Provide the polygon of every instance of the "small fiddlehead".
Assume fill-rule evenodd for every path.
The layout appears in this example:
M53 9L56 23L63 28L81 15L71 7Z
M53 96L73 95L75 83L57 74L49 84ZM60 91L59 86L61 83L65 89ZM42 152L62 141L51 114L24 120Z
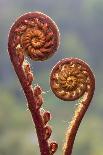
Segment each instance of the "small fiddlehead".
M74 115L67 131L66 137L66 141L63 148L64 155L70 155L72 154L72 150L76 134L82 119L84 115L87 110L93 96L95 87L95 79L93 74L88 65L83 61L79 59L75 58L67 58L60 61L60 62L55 65L51 73L50 82L51 88L55 95L59 98L63 100L69 101L73 101L80 98L80 100L78 106L75 111Z
M28 13L20 17L13 25L10 30L8 44L8 49L12 64L13 64L16 73L18 77L25 94L28 103L28 107L31 113L33 121L34 122L38 138L41 155L50 155L54 154L57 148L57 146L56 142L48 142L48 140L50 136L52 131L50 126L48 125L47 124L51 117L50 113L46 111L43 113L41 113L40 108L41 107L43 103L42 90L40 86L37 86L33 89L32 82L34 78L30 65L26 60L26 56L36 61L42 61L47 59L53 55L56 51L58 47L59 43L59 33L58 29L56 25L51 19L51 18L44 14L39 12L34 12L32 13Z

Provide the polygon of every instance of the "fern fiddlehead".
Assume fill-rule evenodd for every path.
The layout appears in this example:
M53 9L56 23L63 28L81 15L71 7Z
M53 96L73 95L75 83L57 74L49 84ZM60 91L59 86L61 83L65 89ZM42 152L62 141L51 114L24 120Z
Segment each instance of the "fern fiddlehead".
M95 87L95 79L93 74L89 66L83 61L79 59L75 58L67 58L60 61L60 62L56 64L52 70L51 74L50 81L51 88L55 95L59 98L63 100L69 101L73 101L77 99L81 98L81 99L76 109L73 117L66 134L66 141L63 148L63 154L66 155L71 155L72 153L73 146L77 131L78 131L78 129L83 117L84 117L85 113L87 110L93 96Z
M34 122L38 138L38 139L41 155L53 155L57 149L58 146L56 142L49 142L48 140L50 136L52 131L50 126L47 124L51 117L50 118L50 113L46 111L42 114L41 115L40 107L41 107L43 103L42 90L40 86L37 86L33 88L32 83L32 82L34 78L30 65L26 59L26 57L28 57L33 60L38 61L43 61L47 59L53 55L56 51L58 47L59 43L59 33L58 29L56 25L52 20L51 18L44 14L39 12L34 12L32 13L28 13L22 16L18 19L16 21L13 25L10 30L8 44L8 49L11 61L14 67L16 73L18 77L25 94L28 103L28 107L31 113L33 121Z

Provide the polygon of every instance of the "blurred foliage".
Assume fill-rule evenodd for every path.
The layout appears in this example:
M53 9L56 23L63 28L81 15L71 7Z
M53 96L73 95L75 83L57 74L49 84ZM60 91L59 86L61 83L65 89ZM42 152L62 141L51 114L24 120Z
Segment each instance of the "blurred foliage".
M61 148L64 141L64 135L73 114L73 112L76 106L74 101L70 103L61 101L54 96L50 89L49 84L49 77L50 71L53 65L59 60L65 57L78 57L86 61L92 68L96 78L96 89L94 98L90 107L79 129L74 146L73 155L103 155L103 137L102 133L103 129L102 121L103 113L103 84L102 80L103 76L103 14L103 0L66 0L62 1L58 0L44 0L23 0L19 1L9 0L0 0L0 155L39 155L39 149L36 135L35 128L32 123L30 114L26 106L26 101L22 91L21 87L10 62L9 57L7 53L7 42L9 29L10 27L17 17L26 12L34 11L38 10L47 14L54 19L58 26L60 30L61 34L61 43L57 53L50 60L43 62L35 62L31 61L32 69L35 74L34 86L36 82L41 85L44 91L44 96L45 100L42 111L44 111L44 109L49 110L52 114L53 119L49 122L52 126L53 131L51 139L56 140L59 144L59 148L56 154L59 155L61 154Z

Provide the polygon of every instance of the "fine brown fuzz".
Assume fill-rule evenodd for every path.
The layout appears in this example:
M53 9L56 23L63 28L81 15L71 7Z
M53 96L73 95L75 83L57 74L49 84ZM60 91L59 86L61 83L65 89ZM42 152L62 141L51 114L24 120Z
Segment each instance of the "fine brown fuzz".
M42 61L47 59L53 55L56 51L59 45L59 31L56 25L52 19L46 15L42 13L38 12L33 12L35 13L29 13L22 16L15 22L11 29L9 39L9 46L15 51L19 50L19 49L23 51L24 54L33 60L38 61Z

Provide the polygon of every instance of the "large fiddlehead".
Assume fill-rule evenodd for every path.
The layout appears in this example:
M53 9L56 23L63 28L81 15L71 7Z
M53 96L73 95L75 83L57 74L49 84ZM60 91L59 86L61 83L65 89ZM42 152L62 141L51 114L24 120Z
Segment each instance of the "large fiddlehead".
M38 138L38 139L41 155L50 155L54 154L57 148L57 143L55 142L48 142L48 140L50 136L52 131L50 126L47 124L50 119L50 114L47 110L43 113L41 113L40 108L43 103L42 91L40 86L37 86L33 89L32 82L34 78L30 65L26 59L26 56L33 60L38 61L42 61L47 59L53 55L57 49L59 44L59 33L58 29L56 25L51 19L51 18L44 14L39 12L34 12L32 13L28 13L20 17L13 25L10 30L9 37L8 45L8 49L11 61L14 67L16 73L18 77L25 94L28 103L28 107L31 113L33 121L34 122Z

